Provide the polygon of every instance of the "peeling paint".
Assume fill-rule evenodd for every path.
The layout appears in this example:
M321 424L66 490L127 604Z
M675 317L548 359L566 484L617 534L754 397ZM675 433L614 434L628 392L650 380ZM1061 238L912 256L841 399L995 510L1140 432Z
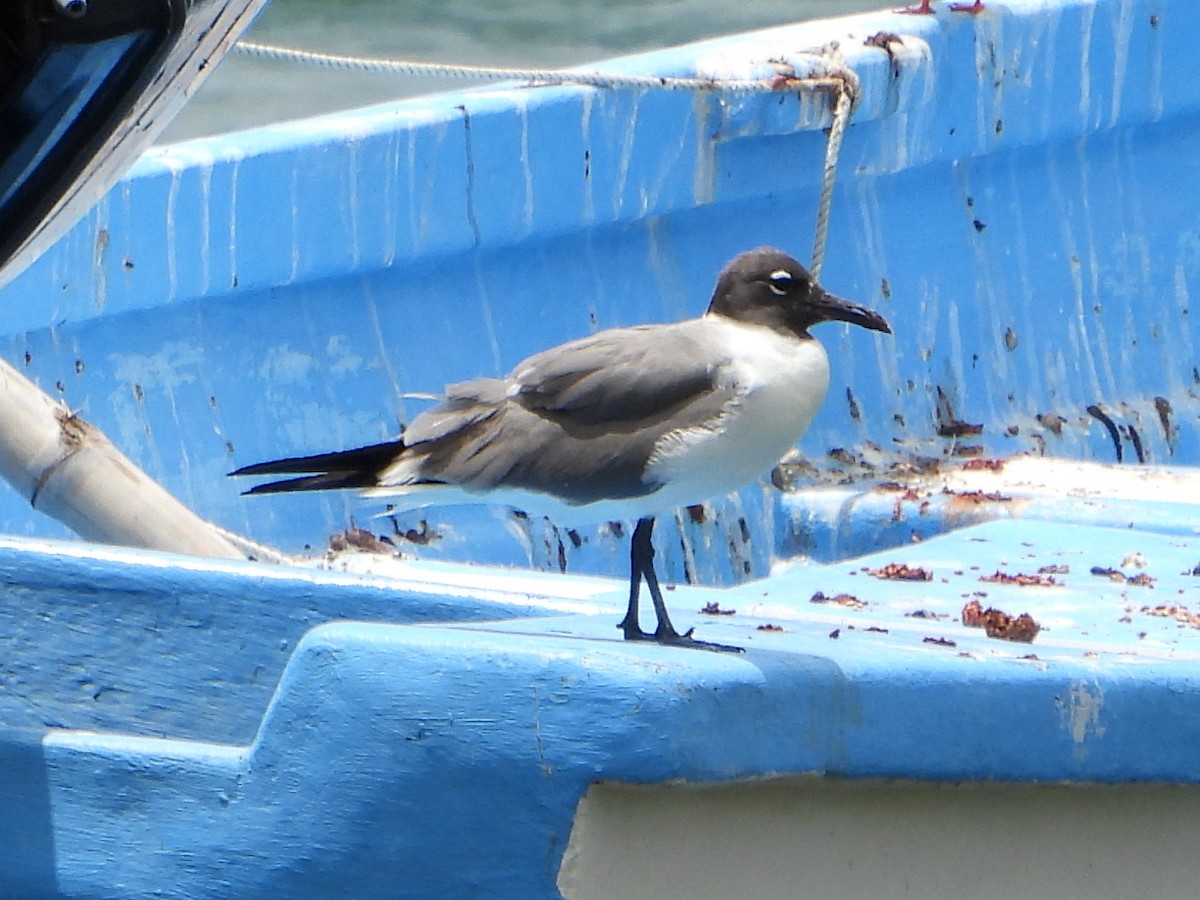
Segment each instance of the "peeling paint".
M1090 738L1098 738L1104 736L1105 728L1101 721L1101 713L1104 707L1104 694L1098 683L1080 680L1071 683L1063 697L1059 701L1063 726L1070 736L1072 741L1082 750L1082 745Z

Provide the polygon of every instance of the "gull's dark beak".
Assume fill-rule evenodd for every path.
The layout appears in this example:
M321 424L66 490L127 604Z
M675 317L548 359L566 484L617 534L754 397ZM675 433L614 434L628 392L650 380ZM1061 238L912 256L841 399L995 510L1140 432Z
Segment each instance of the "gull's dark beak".
M892 331L887 321L877 312L867 307L859 305L827 292L822 288L815 286L815 292L810 302L812 310L816 313L817 321L842 321L872 330L890 334Z

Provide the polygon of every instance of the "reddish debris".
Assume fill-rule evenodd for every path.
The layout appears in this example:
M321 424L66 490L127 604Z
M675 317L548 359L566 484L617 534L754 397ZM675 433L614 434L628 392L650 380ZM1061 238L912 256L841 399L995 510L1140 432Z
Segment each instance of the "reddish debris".
M1038 572L1040 574L1054 575L1055 574L1070 574L1070 566L1066 564L1052 564L1039 567Z
M999 625L989 624L985 630L989 637L1031 644L1041 630L1041 626L1027 613L1023 613L1015 618L1010 619Z
M1191 611L1185 606L1160 604L1154 607L1142 607L1139 611L1143 614L1157 617L1172 618L1181 623L1194 628L1200 628L1200 612Z
M822 592L818 590L810 599L810 603L821 604L826 604L830 603L839 605L854 609L864 609L868 604L854 596L846 593L840 593L832 597L827 596Z
M1105 577L1114 582L1152 588L1156 579L1145 573L1141 573L1129 577L1119 570L1114 568L1094 566L1090 569L1090 573L1096 576Z
M922 497L914 490L908 487L894 502L892 517L892 521L901 521L905 518L902 509L902 503L906 501L920 503L919 510L919 514L923 515L927 512L929 505L928 501L922 501Z
M964 492L945 490L942 492L951 496L951 503L958 504L980 505L986 503L1010 503L1013 497L997 492L986 493L979 490Z
M715 616L731 616L736 614L736 609L722 609L718 602L710 602L698 612L701 614Z
M391 553L394 545L387 541L362 528L352 526L341 532L331 535L329 539L330 550L334 552L342 552L352 549L375 553Z
M982 627L983 623L983 606L976 600L970 600L963 608L961 614L962 624L967 627Z
M951 648L958 646L955 641L942 637L925 637L922 642Z
M983 627L988 637L1018 642L1031 643L1040 631L1042 627L1027 613L1014 617L998 609L990 607L985 610L977 600L973 600L964 605L961 616L964 627Z
M1033 575L1022 573L1011 574L997 570L993 575L986 575L979 578L981 582L995 583L1007 585L1014 585L1024 587L1034 586L1039 587L1062 586L1052 575L1038 574Z
M917 610L903 614L907 617L930 620L939 620L949 618L949 614L939 613L924 609Z
M873 47L884 50L890 53L892 44L897 43L903 45L903 41L900 36L892 32L880 31L864 40L864 46Z
M887 580L912 581L931 581L933 576L930 571L920 567L912 567L902 563L890 563L878 569L869 569L867 573L875 577Z
M1001 471L1005 465L1005 461L1000 459L976 458L968 461L962 465L962 469L970 471L977 470L984 470L996 472Z

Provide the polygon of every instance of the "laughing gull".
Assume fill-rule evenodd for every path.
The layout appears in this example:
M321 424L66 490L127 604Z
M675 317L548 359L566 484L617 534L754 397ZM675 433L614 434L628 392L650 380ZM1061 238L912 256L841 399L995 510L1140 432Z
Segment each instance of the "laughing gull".
M692 630L680 635L670 621L653 564L652 529L656 515L732 492L766 473L796 444L825 398L829 380L827 352L809 333L810 326L835 319L890 334L889 324L876 312L827 293L800 263L778 249L762 248L737 255L720 273L707 314L687 321L606 330L530 356L506 378L480 378L449 386L441 403L415 417L397 440L344 451L259 463L236 470L233 475L301 475L252 487L246 494L355 488L405 509L463 503L500 503L565 524L638 518L632 539L629 607L619 626L628 640L737 650L692 639ZM645 579L658 619L653 635L642 631L637 618L640 583Z

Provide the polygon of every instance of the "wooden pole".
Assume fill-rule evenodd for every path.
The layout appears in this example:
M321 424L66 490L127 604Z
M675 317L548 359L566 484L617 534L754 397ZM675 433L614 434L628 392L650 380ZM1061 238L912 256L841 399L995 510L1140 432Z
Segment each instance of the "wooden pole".
M0 359L0 474L37 510L61 522L85 540L216 558L244 559L246 555L215 526L195 515L124 456L100 431L42 392L32 381Z

